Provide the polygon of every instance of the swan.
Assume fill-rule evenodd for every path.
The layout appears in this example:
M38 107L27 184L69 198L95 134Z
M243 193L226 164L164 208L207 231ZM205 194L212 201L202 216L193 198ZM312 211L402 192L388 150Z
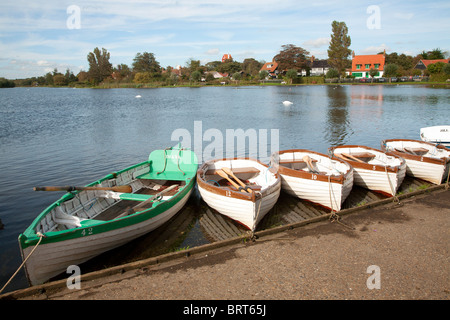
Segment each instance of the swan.
M136 98L141 98L141 95L136 95Z
M289 106L293 104L293 102L289 101L284 101L282 102L284 106Z

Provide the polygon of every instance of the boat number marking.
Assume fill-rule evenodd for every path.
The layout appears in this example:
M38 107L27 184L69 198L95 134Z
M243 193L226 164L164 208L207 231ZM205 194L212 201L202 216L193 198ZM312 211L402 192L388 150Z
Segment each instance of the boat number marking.
M313 173L312 178L313 180L317 180L317 175L314 175Z
M421 162L423 162L423 156L421 156Z
M231 197L231 191L230 190L226 190L226 196Z
M93 228L86 228L88 229L83 229L81 233L84 237L87 233L87 235L92 235L93 233Z
M376 166L374 164L373 169L374 170L376 170Z

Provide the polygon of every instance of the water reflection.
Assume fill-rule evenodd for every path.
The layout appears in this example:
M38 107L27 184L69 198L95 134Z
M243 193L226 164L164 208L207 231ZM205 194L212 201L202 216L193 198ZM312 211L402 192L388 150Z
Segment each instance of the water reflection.
M348 111L349 102L348 91L348 87L342 86L327 86L328 105L327 112L325 132L325 137L331 146L334 146L344 144L346 140L352 133L350 126Z

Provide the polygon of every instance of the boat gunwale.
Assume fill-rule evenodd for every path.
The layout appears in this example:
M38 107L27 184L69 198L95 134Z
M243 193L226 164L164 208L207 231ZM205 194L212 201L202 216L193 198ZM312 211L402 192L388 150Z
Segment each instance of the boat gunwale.
M359 148L366 149L369 151L373 151L384 154L388 156L392 156L399 159L401 162L400 164L395 166L391 166L379 164L372 164L359 162L351 159L345 160L349 162L355 169L362 169L372 171L398 173L406 164L405 158L400 155L374 148L368 146L360 145L341 145L329 148L329 150L333 152L333 158L338 158L334 154L335 149L348 148Z
M243 192L229 188L223 188L207 183L203 178L203 174L207 172L207 168L210 164L221 161L225 161L244 160L255 162L267 168L271 173L275 175L275 180L281 183L280 176L277 172L273 172L270 167L260 161L256 159L250 158L237 157L233 158L228 158L212 159L207 161L201 165L197 172L197 184L199 188L202 188L217 195L225 197L254 202L254 203L260 198L256 197L256 192L249 193ZM268 186L274 186L278 183L273 183Z
M437 145L427 141L416 140L412 139L384 139L381 143L381 149L386 150L386 154L395 155L402 157L408 160L414 160L414 161L430 163L431 164L444 165L450 161L450 156L445 156L438 158L434 158L426 156L410 154L405 152L393 150L388 150L386 143L389 142L394 142L398 141L407 142L413 142L421 144L425 144L436 148L445 150L450 152L450 149L449 149L442 145Z

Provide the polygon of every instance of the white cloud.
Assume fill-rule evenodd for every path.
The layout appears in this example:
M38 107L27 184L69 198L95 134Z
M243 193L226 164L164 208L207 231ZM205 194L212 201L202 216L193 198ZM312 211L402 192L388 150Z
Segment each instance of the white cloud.
M214 49L210 49L206 51L206 54L209 55L216 55L220 53L218 52L220 52L218 48L212 48Z
M392 49L385 44L382 44L378 46L371 46L366 48L362 50L361 49L361 54L376 54L385 50L388 52Z
M406 20L411 20L414 16L414 14L412 13L394 13L394 17L399 19Z
M309 47L318 48L326 45L327 46L328 46L331 39L332 38L328 38L322 37L323 38L311 39L313 40L308 40L304 42L303 43L304 46Z

